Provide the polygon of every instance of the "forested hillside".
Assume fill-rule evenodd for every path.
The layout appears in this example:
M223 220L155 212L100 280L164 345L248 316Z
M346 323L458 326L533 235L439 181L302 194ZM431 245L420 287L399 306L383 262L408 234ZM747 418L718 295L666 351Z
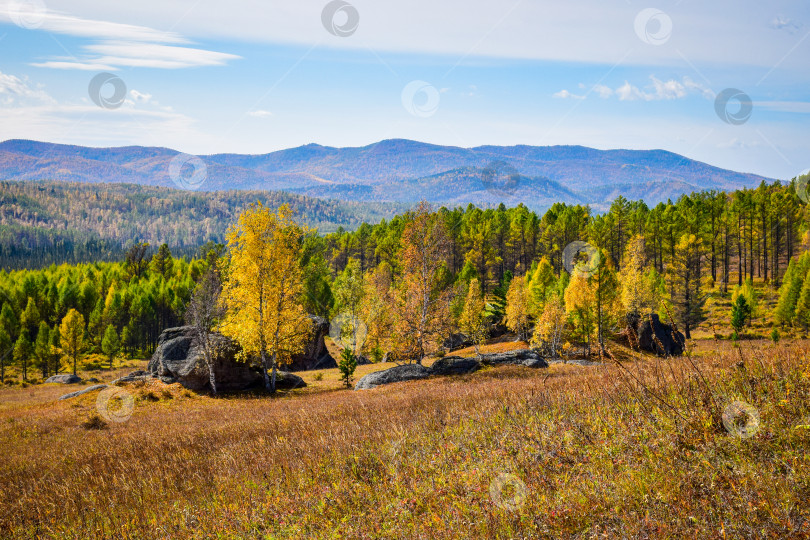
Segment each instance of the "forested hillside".
M262 191L225 191L201 193L184 190L123 184L89 184L54 182L0 182L0 268L34 268L62 262L72 263L120 260L127 247L137 242L168 243L175 255L193 255L199 246L209 241L222 242L228 228L247 205L260 199L269 207L277 207L286 203L296 210L300 219L323 232L331 232L341 227L354 229L362 222L374 222L393 215L400 207L394 205L321 200L286 193Z
M786 328L810 328L810 259L807 255L808 208L797 195L795 184L774 184L728 194L720 192L697 193L650 209L644 203L617 199L606 214L593 216L587 207L557 204L541 217L524 207L487 209L473 207L431 210L424 202L418 208L375 225L364 223L352 232L340 231L323 236L294 221L290 207L283 206L277 218L266 205L250 205L227 238L228 247L209 242L191 263L173 256L168 244L156 248L140 242L128 249L124 262L53 266L46 269L0 272L0 343L5 366L13 359L27 371L33 365L44 374L64 368L64 347L58 346L67 328L80 329L82 352L106 353L105 339L138 356L151 353L161 330L184 321L187 305L203 276L222 281L229 309L286 287L276 320L295 327L310 314L356 321L342 327L354 330L361 320L365 337L357 352L378 359L387 353L405 360L443 351L445 338L459 332L474 341L484 340L491 329L504 326L553 356L572 344L602 354L606 340L622 328L626 315L656 312L677 324L687 336L707 319L706 303L710 295L732 299L731 317L722 326L743 334L758 306L754 283L780 297L772 318ZM244 315L229 326L237 337L255 325L255 316ZM272 353L281 362L295 348L287 344ZM259 264L277 265L253 276ZM262 305L277 305L263 298Z

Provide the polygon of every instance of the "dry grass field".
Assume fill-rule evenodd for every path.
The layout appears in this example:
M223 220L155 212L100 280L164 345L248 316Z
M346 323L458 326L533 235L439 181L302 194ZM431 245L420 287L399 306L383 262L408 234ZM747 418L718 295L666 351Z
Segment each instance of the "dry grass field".
M456 378L435 378L356 392L342 389L335 370L305 374L310 387L269 398L261 395L211 398L159 383L123 387L135 398L131 418L122 422L87 422L95 416L97 391L63 402L54 399L75 387L48 385L0 389L0 536L7 538L406 538L810 538L810 367L807 341L782 341L778 345L763 341L697 342L690 357L664 361L619 349L617 361L593 368L557 364L544 371L504 366ZM735 401L749 403L760 417L741 429L722 413ZM358 376L383 366L358 367Z

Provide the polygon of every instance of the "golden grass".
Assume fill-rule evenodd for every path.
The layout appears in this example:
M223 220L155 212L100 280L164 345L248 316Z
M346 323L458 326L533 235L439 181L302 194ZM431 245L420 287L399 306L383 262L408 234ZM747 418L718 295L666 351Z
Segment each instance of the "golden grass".
M105 430L81 427L95 412L96 392L65 402L55 402L53 388L3 389L0 400L15 400L15 406L0 408L0 536L11 538L471 538L648 537L671 538L809 537L810 433L802 427L810 416L810 367L807 362L807 342L742 342L739 351L726 342L699 342L692 363L686 358L664 361L623 352L626 369L611 364L592 369L558 364L545 371L506 366L456 378L435 378L362 391L333 390L325 372L323 385L270 398L259 395L218 398L197 395L157 382L125 388L136 397L133 415L126 423L108 422ZM762 418L759 433L747 440L729 434L721 424L722 408L736 399L756 406ZM357 374L385 366L360 366Z

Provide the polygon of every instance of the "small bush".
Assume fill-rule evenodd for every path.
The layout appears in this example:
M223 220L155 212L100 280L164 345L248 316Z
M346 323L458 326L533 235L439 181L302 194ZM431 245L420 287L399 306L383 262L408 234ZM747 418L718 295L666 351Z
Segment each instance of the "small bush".
M778 343L780 339L780 334L777 328L773 328L773 329L771 333L771 339L773 343Z
M104 420L98 413L94 412L81 424L83 428L88 429L95 429L99 430L102 429L106 429L108 426Z
M172 393L168 388L164 388L161 392L161 397L165 399L172 399L175 397Z
M139 393L139 397L141 400L152 401L159 401L160 398L158 396L154 391L150 390L143 390Z
M315 381L322 381L323 379L323 373L318 373L313 376Z

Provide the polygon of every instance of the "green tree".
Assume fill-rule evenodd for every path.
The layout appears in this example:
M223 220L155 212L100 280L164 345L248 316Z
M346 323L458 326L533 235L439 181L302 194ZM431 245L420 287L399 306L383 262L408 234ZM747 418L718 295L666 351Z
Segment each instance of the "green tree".
M341 379L345 384L347 388L351 387L351 383L357 366L356 356L349 346L343 349L341 355L341 359L338 364L338 368L341 374Z
M20 334L15 344L13 353L14 359L21 368L23 381L27 381L27 371L28 365L33 354L33 347L29 339L27 330L23 329Z
M36 358L36 362L42 373L43 379L47 378L50 369L52 352L50 341L50 329L46 323L42 321L39 326L36 339L34 345L34 357Z
M671 296L677 322L682 325L686 338L691 340L691 331L706 318L704 306L707 298L703 291L701 280L701 249L702 241L693 234L685 234L680 239L675 247L673 261L668 270Z
M5 383L5 369L9 359L13 358L13 343L7 331L2 327L0 327L0 383Z
M152 257L150 265L152 271L162 276L166 279L168 279L173 271L174 263L171 252L167 244L163 243Z
M113 361L121 349L121 341L117 332L112 324L109 324L105 330L101 345L102 351L108 358L109 362L109 369L113 369Z
M40 321L40 314L34 299L30 297L28 297L27 305L20 318L20 326L27 331L29 336L36 336Z

